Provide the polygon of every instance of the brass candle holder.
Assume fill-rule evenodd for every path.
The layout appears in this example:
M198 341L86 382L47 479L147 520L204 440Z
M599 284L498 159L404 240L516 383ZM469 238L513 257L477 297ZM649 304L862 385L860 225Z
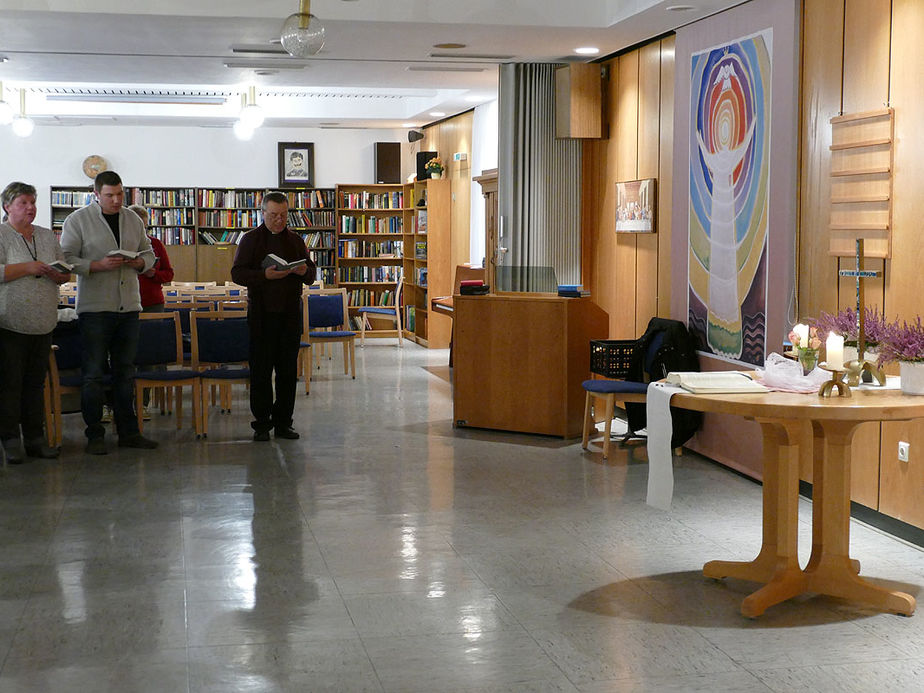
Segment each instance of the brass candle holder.
M844 364L847 374L847 384L851 387L857 387L861 382L864 371L870 373L871 379L876 381L881 386L886 385L886 376L876 361L863 360L853 360Z
M839 368L831 367L825 364L819 364L819 368L832 374L832 379L822 384L818 392L818 396L823 397L831 397L835 388L837 392L837 396L852 397L848 384L843 381L844 375L850 373L850 368Z

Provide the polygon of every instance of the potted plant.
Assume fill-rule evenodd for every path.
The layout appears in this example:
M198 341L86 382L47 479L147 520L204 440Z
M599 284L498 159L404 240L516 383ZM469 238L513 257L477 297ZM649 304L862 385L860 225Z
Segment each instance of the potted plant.
M879 343L879 363L884 364L897 361L900 365L901 389L907 394L924 395L924 325L919 315L913 323L895 321L884 326Z
M857 360L858 325L856 308L849 307L833 314L822 311L816 323L817 330L822 340L826 339L828 334L833 333L843 337L845 350L844 357L845 362ZM881 340L882 334L886 324L884 317L876 308L866 307L864 311L864 319L865 343L866 349L874 350ZM875 361L877 357L867 351L864 355L866 360Z
M430 176L430 177L435 179L440 178L444 169L442 161L439 157L434 157L427 162L425 166L425 170Z

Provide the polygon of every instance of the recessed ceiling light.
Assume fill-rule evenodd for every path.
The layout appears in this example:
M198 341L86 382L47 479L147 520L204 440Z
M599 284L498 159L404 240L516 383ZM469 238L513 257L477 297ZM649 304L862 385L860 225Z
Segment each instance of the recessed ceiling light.
M446 113L441 111L432 111L428 114L433 117L442 117L446 115Z
M595 55L599 53L600 49L596 47L592 46L585 46L573 49L575 53L581 55Z
M475 103L481 102L487 100L488 97L481 95L474 94L476 95L469 95L463 98L466 102Z
M404 128L411 128L416 127L416 123L404 122L406 123L402 123L401 127Z
M433 44L433 48L446 49L458 49L465 48L467 44L460 43L449 42L445 43Z
M666 7L667 11L679 12L695 10L696 8L691 5L674 5Z

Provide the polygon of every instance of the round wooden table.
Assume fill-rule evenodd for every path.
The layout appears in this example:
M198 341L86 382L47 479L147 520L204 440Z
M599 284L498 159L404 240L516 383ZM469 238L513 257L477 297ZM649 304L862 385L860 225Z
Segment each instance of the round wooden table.
M738 415L759 422L763 436L763 539L759 554L752 562L710 561L704 565L703 574L715 578L731 577L765 583L763 587L745 598L740 609L746 617L757 617L769 607L803 593L825 594L860 602L887 611L910 616L917 605L913 596L874 585L859 576L859 562L849 557L851 443L858 425L870 421L897 421L924 417L924 397L905 395L897 390L870 389L853 391L850 398L772 392L764 394L675 394L670 405L698 411ZM822 456L813 459L813 539L811 557L804 571L798 565L798 515L799 455L813 456L813 448L823 450Z

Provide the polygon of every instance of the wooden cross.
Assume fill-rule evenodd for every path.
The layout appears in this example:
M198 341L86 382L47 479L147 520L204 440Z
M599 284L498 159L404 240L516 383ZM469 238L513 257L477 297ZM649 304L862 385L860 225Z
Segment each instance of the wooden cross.
M842 269L837 273L842 277L854 277L856 281L856 302L858 337L857 342L857 358L858 364L857 373L863 370L869 371L881 385L885 385L885 377L879 369L877 364L866 361L865 356L866 343L865 338L865 319L864 292L863 279L881 277L881 272L877 270L862 270L864 240L858 237L856 244L855 269L851 270ZM851 377L851 385L854 384Z

